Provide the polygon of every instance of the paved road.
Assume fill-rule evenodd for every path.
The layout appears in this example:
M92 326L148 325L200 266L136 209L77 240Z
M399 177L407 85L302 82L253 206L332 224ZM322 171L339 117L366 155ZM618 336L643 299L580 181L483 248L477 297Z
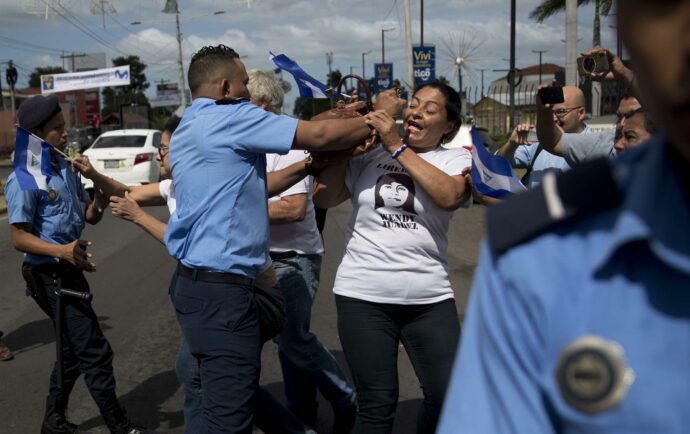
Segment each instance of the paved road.
M95 296L93 303L103 328L114 349L118 393L132 418L162 432L183 433L182 396L174 372L174 361L179 341L179 329L167 296L167 286L175 264L166 254L163 247L135 226L107 215L101 224L87 228L83 237L94 242L92 249L99 271L88 276ZM24 285L19 272L22 257L9 246L6 216L0 216L0 275L2 279L0 294L0 327L5 333L5 340L16 353L15 361L0 363L0 433L32 434L38 432L44 406L48 376L54 357L54 337L51 324L30 299L24 296ZM330 289L342 252L343 234L349 208L344 205L330 211L325 233L327 252L324 259L321 286L314 309L313 328L324 343L344 362L336 330L334 301ZM479 239L483 232L483 207L475 207L457 212L451 224L449 248L451 279L457 296L459 313L464 312L467 294L478 253ZM395 433L415 433L415 416L420 403L421 392L407 357L401 348L399 363L400 375L400 401ZM83 383L79 381L70 401L70 418L95 433L107 432ZM263 355L262 383L282 399L282 382L275 346L267 343ZM317 431L321 433L331 432L330 406L322 400ZM164 207L152 210L160 218L167 216Z

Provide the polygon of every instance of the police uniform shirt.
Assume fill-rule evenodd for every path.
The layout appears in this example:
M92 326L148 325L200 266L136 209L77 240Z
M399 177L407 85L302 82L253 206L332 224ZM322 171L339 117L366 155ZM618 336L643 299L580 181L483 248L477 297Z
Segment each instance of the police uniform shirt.
M237 274L254 279L268 261L269 224L268 219L265 162L265 153L285 154L290 150L296 131L297 119L273 114L244 101L237 104L219 105L213 99L197 98L187 110L171 139L169 156L178 209L171 215L165 235L165 242L170 254L188 267Z
M38 190L21 190L14 172L9 176L5 190L9 220L9 224L24 223L31 223L33 234L45 241L57 244L67 244L79 238L85 225L85 209L90 199L88 194L83 188L79 178L65 160L58 157L56 161L52 161L52 175L48 183L48 191ZM38 264L54 262L58 262L58 258L25 254L25 262L29 264Z
M620 203L589 216L555 226L534 237L497 252L490 229L475 278L464 333L441 420L439 433L530 433L687 433L690 429L690 209L687 191L683 193L679 167L674 167L672 146L657 140L623 155L612 167L621 186Z

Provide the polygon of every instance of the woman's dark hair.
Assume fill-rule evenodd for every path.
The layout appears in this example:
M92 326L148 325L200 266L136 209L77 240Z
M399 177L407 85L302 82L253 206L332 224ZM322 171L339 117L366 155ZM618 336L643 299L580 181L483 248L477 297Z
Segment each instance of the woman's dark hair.
M413 180L407 175L399 173L388 173L382 175L377 179L375 189L375 209L379 208L384 206L384 201L380 193L380 191L383 185L389 184L396 182L406 187L409 193L406 200L400 208L405 211L414 214L416 214L414 207L415 189Z
M459 93L450 86L444 83L438 81L434 81L422 85L415 89L413 96L422 89L427 87L438 90L440 92L444 95L445 103L445 107L447 114L447 120L453 123L453 130L443 137L442 142L447 142L453 138L462 124L462 116L461 101Z

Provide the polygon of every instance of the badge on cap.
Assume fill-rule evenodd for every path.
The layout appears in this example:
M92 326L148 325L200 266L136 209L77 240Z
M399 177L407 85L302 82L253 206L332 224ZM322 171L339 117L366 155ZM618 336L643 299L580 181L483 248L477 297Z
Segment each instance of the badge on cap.
M618 343L604 339L598 336L586 335L568 344L561 353L556 372L556 380L564 400L575 409L590 414L601 412L616 406L622 401L634 380L634 372L626 363L623 349Z
M51 187L48 191L48 198L50 201L54 201L56 200L58 196L57 191L52 188Z

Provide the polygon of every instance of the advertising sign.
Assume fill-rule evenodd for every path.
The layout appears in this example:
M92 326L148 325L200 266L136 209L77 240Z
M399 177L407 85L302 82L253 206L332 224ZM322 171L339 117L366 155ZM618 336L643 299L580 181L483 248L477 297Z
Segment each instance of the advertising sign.
M413 46L413 69L415 88L421 85L435 80L435 46Z
M43 94L101 87L130 85L130 72L129 65L116 67L83 72L43 75L41 75L41 89Z
M375 76L377 88L376 91L377 93L391 88L393 87L393 63L378 63L374 65L375 69Z

